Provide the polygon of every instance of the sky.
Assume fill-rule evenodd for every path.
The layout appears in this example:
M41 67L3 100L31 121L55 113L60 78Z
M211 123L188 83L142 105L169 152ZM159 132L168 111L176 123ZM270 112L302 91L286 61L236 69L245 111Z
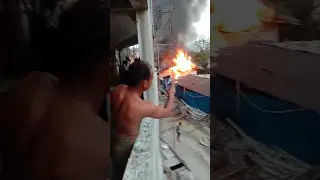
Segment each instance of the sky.
M207 0L207 5L204 11L202 12L201 17L199 22L193 23L193 26L196 28L198 36L199 37L204 36L202 37L210 38L210 0ZM191 42L187 45L191 45L193 43ZM135 45L136 49L138 46L139 45Z
M199 36L203 36L207 38L210 38L210 0L206 0L208 1L207 6L204 11L201 15L200 21L196 23L193 24L193 25L196 29Z

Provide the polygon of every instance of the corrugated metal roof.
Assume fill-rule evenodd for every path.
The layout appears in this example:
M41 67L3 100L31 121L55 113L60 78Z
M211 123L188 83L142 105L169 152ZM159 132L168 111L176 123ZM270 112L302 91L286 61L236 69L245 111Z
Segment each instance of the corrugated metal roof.
M273 42L262 42L262 44L275 46L286 49L299 51L311 53L315 54L320 55L320 40L315 40L313 41L293 41L277 43Z
M320 76L320 56L315 54L298 51L289 50L273 46L253 44L248 44L240 46L222 49L219 57L214 59L218 65L212 68L212 71L227 77L238 80L251 87L269 94L302 106L307 108L316 109L320 109L320 83L318 83Z
M178 85L182 87L184 87L189 90L191 90L198 93L203 95L206 96L210 97L210 79L208 78L198 76L189 74L191 75L184 76L179 78L178 81Z

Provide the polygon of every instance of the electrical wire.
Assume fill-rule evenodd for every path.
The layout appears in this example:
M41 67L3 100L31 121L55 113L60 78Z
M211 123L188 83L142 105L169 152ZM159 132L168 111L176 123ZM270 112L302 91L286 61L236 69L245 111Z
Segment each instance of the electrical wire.
M183 89L184 93L193 98L203 98L207 97L208 99L208 96L201 95L197 96L195 96L191 94L186 90L184 89L186 88Z
M249 104L253 107L263 112L273 114L280 114L287 113L298 112L308 110L312 110L308 108L289 109L287 110L280 110L276 111L272 110L267 110L260 107L251 101L240 91L239 90L239 95Z

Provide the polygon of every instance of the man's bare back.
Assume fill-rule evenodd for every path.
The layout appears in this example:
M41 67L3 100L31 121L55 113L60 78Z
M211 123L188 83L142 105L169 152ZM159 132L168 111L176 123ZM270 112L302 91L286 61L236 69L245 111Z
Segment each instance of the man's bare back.
M74 99L58 98L47 107L47 111L43 115L34 135L35 139L30 144L24 157L29 158L28 163L23 169L27 170L27 177L42 179L49 179L53 177L58 177L61 179L104 179L109 177L109 164L110 160L109 141L109 125L99 117L92 111L87 103L82 103Z
M148 90L151 87L153 79L153 72L151 67L146 63L142 61L136 61L130 65L129 68L125 74L127 80L126 81L127 85L122 84L117 87L111 92L110 96L112 120L111 119L112 129L112 137L111 150L113 169L113 173L114 179L122 179L126 164L136 139L139 134L140 124L143 118L148 117L158 119L170 116L172 109L175 90L174 84L169 92L169 98L165 107L155 105L142 99L141 98L143 92Z
M41 78L44 74L35 74L23 79L15 84L8 98L10 104L5 104L9 111L1 114L8 131L5 134L11 138L7 139L14 144L7 144L4 148L9 148L4 155L6 155L6 176L12 179L55 179L59 176L59 179L103 179L109 177L110 150L109 145L109 125L94 113L90 105L86 100L82 101L76 98L69 98L60 93L55 83L50 83L53 79L46 76ZM10 113L16 110L21 110L20 114ZM24 86L29 88L22 89ZM11 124L5 123L10 122Z
M141 110L141 108L145 106L147 103L134 93L130 91L126 85L120 85L115 89L113 90L110 97L111 97L112 107L111 105L112 118L114 126L117 132L115 133L124 134L130 136L137 136L139 132L140 124L144 114Z

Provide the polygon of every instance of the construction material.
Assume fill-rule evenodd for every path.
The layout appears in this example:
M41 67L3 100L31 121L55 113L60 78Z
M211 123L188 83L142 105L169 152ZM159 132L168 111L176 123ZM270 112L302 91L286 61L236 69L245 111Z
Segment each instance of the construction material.
M227 125L218 121L216 123L215 139L212 139L211 148L218 148L215 154L219 154L224 151L228 154L229 158L228 164L218 169L212 169L212 175L217 179L225 179L230 177L235 178L235 177L240 179L246 176L256 177L258 179L279 179L294 180L307 172L311 168L308 164L301 161L289 154L275 147L267 146L259 142L246 135L232 120L226 118ZM234 172L230 174L227 169L234 169ZM210 150L215 152L215 149Z

